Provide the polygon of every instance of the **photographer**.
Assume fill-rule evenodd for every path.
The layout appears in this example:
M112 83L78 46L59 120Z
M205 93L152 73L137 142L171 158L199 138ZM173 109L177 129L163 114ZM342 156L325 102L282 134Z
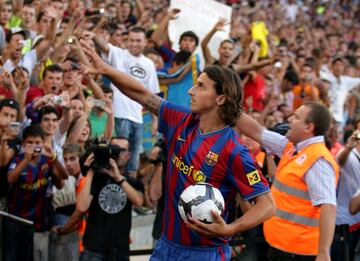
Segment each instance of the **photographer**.
M306 63L301 67L299 76L300 80L299 84L294 86L293 89L294 100L293 103L293 109L294 111L300 107L306 101L318 101L319 99L319 91L317 87L315 85L315 75L313 67L310 63Z
M89 214L85 234L83 240L85 249L79 260L91 260L96 257L96 260L129 260L129 237L131 226L131 212L133 203L137 207L141 206L144 200L143 193L143 185L127 175L123 171L130 156L129 143L126 139L120 138L114 138L111 142L110 146L106 147L101 144L97 147L93 153L89 155L84 164L88 168L85 186L81 191L77 200L77 210L85 214L89 209Z
M336 158L340 166L340 173L339 184L337 194L337 202L336 225L335 236L332 248L332 260L354 260L354 256L356 252L356 246L360 236L360 214L354 215L350 215L349 208L350 201L360 186L360 178L359 174L360 164L360 130L355 130L348 139L346 145L339 153Z

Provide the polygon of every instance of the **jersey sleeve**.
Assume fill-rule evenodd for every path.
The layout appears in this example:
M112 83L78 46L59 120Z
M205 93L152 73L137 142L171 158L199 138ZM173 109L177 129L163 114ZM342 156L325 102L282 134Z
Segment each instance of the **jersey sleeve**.
M172 137L173 132L178 124L184 120L186 116L188 116L191 112L191 111L184 107L177 105L171 103L165 100L163 100L160 106L158 117L159 123L159 132L162 133L167 140Z
M230 159L229 166L231 170L232 175L229 175L230 182L233 184L244 200L249 200L258 196L265 193L269 192L270 190L268 182L261 172L259 168L255 164L248 151L244 147L240 150L235 150Z

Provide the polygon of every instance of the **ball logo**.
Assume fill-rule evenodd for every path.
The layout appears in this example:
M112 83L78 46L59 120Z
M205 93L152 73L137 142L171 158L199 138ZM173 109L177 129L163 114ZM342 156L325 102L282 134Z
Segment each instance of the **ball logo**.
M100 206L102 210L109 214L114 214L118 213L125 207L127 200L127 196L123 189L118 185L116 184L108 184L100 192L98 201Z
M206 178L205 174L201 171L200 170L198 171L193 173L193 178L195 182L203 182L207 179Z
M130 71L131 75L137 78L141 78L142 79L146 77L146 71L142 68L136 65L137 66L134 66L130 67Z

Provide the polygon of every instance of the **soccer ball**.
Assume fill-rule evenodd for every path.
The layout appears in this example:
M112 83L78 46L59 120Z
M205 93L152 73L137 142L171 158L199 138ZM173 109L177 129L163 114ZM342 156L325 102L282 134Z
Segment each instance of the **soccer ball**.
M205 223L212 223L214 220L211 210L217 212L220 216L225 206L224 199L221 193L218 189L207 183L200 182L190 186L185 189L180 196L178 206L179 211L182 219L186 221L188 216L192 217L201 221Z

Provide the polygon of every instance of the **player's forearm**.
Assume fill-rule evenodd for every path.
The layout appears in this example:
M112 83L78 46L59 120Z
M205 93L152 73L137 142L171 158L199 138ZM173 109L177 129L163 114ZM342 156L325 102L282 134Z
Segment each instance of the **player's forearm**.
M255 205L248 210L242 217L230 224L231 228L232 234L235 234L241 232L246 231L262 223L271 217L275 214L275 205L271 193L269 192L259 196L254 200L256 201Z
M158 114L158 110L160 106L162 99L156 95L147 90L140 82L125 73L121 72L106 64L105 63L103 69L101 73L106 75L117 88L123 93L130 98L144 106L148 110L156 115Z
M336 206L334 205L328 204L324 204L319 208L321 208L319 224L320 228L320 234L318 252L319 254L323 253L325 254L330 252L330 247L332 243L335 229L336 211Z

